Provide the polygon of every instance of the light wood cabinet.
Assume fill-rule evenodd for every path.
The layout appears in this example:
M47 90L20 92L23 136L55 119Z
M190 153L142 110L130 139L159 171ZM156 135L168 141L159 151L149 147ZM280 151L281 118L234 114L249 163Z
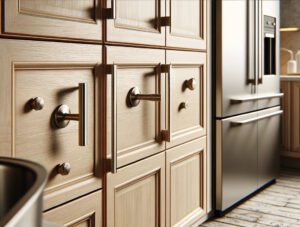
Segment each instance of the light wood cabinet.
M125 43L130 43L152 45L165 46L165 28L162 24L162 19L165 15L165 0L142 0L138 1L126 0L106 0L106 11L111 10L110 17L107 18L106 23L107 30L106 33L106 41L110 42Z
M206 99L207 95L206 72L206 54L197 52L173 51L167 51L166 56L167 64L171 64L172 69L171 72L168 76L167 85L168 89L167 94L167 115L166 120L170 138L166 148L169 148L196 138L206 135Z
M166 0L166 16L170 18L170 26L167 27L166 32L166 46L185 48L196 49L206 49L206 37L207 23L206 19L207 9L207 0L192 0L188 1L176 0Z
M2 0L3 12L3 17L2 30L4 34L15 35L36 36L45 38L70 39L98 41L102 40L102 34L101 9L100 0L70 0L66 1L56 0Z
M43 219L49 222L55 223L61 225L65 227L102 227L102 209L101 205L102 201L102 190L99 191L95 192L84 197L78 199L46 212L43 215Z
M286 81L282 81L281 84L281 92L285 94L284 95L282 99L282 106L283 110L284 110L282 119L281 124L282 131L281 136L282 136L281 141L282 150L286 151L290 151L291 149L291 110L290 112L291 104L291 83Z
M164 128L164 106L165 102L164 97L164 77L160 70L160 65L164 63L165 59L163 50L159 50L138 48L114 47L106 47L107 64L110 65L111 71L107 76L106 86L107 90L107 150L108 158L111 158L113 151L117 156L117 166L118 168L154 154L165 150L165 143L161 138L161 132ZM129 92L134 87L138 88L142 94L152 94L161 95L160 100L156 102L143 100L136 106L129 105Z
M106 202L106 211L107 219L106 217L107 226L112 227L146 227L165 226L165 154L161 153L120 169L116 174L107 173L107 182L106 191L107 195Z
M167 151L166 154L166 226L191 226L206 214L206 168L206 137L204 137L182 145L181 145Z
M98 122L99 118L97 114L99 106L99 89L98 82L100 74L98 68L102 61L101 56L101 46L55 43L14 40L7 40L1 39L0 46L5 56L0 59L1 75L2 80L0 84L0 103L2 107L0 111L0 150L2 155L33 160L45 166L49 174L48 182L44 194L45 202L44 210L60 204L101 187L100 171L99 140ZM78 100L78 83L87 83L88 91L87 95L88 101L87 105L88 117L87 125L88 141L87 146L79 146L78 136L79 132L79 123L73 120L64 128L59 128L53 125L53 115L58 106L62 104L68 105L73 113L79 113ZM44 107L39 110L34 110L31 105L34 97L41 97L44 101ZM69 174L63 175L58 172L58 165L68 163L72 166Z

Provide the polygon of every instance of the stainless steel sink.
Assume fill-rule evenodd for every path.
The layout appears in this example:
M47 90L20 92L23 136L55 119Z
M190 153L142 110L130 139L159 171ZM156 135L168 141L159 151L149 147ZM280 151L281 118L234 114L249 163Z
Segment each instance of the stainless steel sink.
M0 226L15 227L42 227L42 195L47 179L47 173L44 167L38 164L24 160L0 157Z

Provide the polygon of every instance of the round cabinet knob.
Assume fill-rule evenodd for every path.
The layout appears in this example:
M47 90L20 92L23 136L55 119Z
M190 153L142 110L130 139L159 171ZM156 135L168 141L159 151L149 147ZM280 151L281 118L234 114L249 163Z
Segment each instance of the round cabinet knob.
M37 111L40 110L42 110L44 106L45 103L43 98L40 97L36 97L32 99L30 103L31 108Z
M186 102L181 102L179 106L180 111L182 109L187 109L188 107L188 103Z
M185 87L191 90L194 90L196 87L196 82L195 78L191 78L191 79L185 81Z
M70 173L71 167L70 163L66 162L67 163L59 164L57 167L57 172L62 175L68 175Z

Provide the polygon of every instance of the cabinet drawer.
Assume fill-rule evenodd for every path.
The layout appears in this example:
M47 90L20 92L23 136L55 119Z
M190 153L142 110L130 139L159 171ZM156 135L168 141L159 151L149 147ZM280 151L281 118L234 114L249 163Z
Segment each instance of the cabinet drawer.
M169 148L193 139L206 135L206 96L207 98L206 89L206 54L202 53L197 53L174 51L167 51L167 61L171 66L171 73L168 74L167 87L168 87L167 94L167 127L170 133L169 136L169 143L167 143L167 148Z
M49 174L49 178L45 191L45 209L49 208L101 187L101 183L99 175L100 159L98 150L99 146L97 137L99 136L98 128L99 117L96 113L99 107L98 65L101 64L101 46L87 45L8 40L1 40L0 47L7 54L0 60L2 82L0 86L6 94L0 97L0 101L5 107L6 111L0 114L5 118L0 122L0 126L8 124L12 128L1 127L1 135L6 135L10 140L11 148L5 150L9 156L33 160L45 166ZM86 122L81 120L80 124L76 121L70 121L66 127L60 128L54 124L54 113L61 104L68 105L73 114L86 114L87 118ZM78 83L86 83L87 90L85 103L81 102L86 105L79 109L79 92ZM87 135L87 146L79 146L79 130L83 135ZM41 97L37 102L32 102L35 97ZM70 163L70 172L68 173L67 163ZM67 164L59 169L58 166L62 164ZM43 109L42 107L40 99L44 101ZM85 128L79 127L84 122ZM13 100L8 99L10 93Z
M166 32L166 46L186 48L200 49L205 50L206 46L207 8L207 0L194 0L186 1L166 0L166 11L167 17L170 17L170 26L167 27Z
M78 199L69 203L63 205L59 207L52 210L48 211L43 214L43 219L52 223L53 223L68 227L102 227L102 190L96 192Z
M4 23L2 29L5 34L20 35L45 37L50 38L88 40L100 41L102 38L102 24L100 19L101 17L100 13L101 11L100 0L70 0L66 1L54 0L3 0Z
M167 226L193 226L193 224L201 219L206 212L206 167L206 137L204 137L182 145L181 145L167 151L166 155L166 220Z
M107 222L107 226L112 227L151 227L158 226L165 227L165 154L161 153L122 168L115 174L108 173L107 178Z
M164 61L164 51L158 50L136 48L114 47L107 47L107 61L111 66L112 73L107 74L107 146L108 159L116 154L117 167L120 167L164 150L165 144L161 138L161 132L164 127L164 114L163 110L165 102L164 97L164 74L160 72L160 66ZM130 103L130 92L133 87L140 89L141 94L151 94L160 100L154 101L142 100L134 104Z
M161 19L165 14L165 0L151 0L143 1L121 0L106 0L107 6L106 4L107 9L111 9L115 13L114 17L109 18L106 20L107 26L106 41L111 42L133 43L138 44L143 44L165 46L165 27L161 27Z

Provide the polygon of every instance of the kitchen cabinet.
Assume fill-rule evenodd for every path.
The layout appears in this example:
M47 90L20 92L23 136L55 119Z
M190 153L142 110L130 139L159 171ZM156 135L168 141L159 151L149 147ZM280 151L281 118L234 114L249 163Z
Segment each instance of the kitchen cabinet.
M171 149L166 152L166 226L191 226L205 215L206 211L206 192L207 188L206 179L206 143L206 137L195 140Z
M166 57L167 64L170 64L171 70L167 77L167 93L166 119L167 129L169 132L169 137L166 146L169 148L196 138L206 135L206 93L207 89L206 80L207 82L206 73L206 54L204 53L177 51L167 51Z
M115 174L109 173L107 176L107 184L106 189L107 193L106 204L107 226L112 227L124 227L128 226L135 227L145 226L143 227L165 226L165 154L161 153L122 168Z
M106 25L107 29L106 36L106 41L110 42L125 43L130 43L148 45L152 45L165 46L165 25L162 23L165 18L165 0L151 0L143 1L121 0L106 0L106 7L104 12L108 12L106 18Z
M193 49L199 49L206 50L207 15L207 0L193 0L189 1L171 0L166 0L166 15L170 21L170 25L166 27L166 45L172 47L186 48Z
M99 89L98 82L100 74L98 68L102 61L101 56L97 53L101 52L101 46L56 43L15 40L1 40L0 45L5 57L1 58L0 64L1 68L1 91L0 102L3 108L0 112L3 117L0 121L1 135L0 140L1 150L7 151L6 155L18 158L23 158L35 161L45 166L49 174L48 182L44 194L44 210L63 203L101 187L101 182L99 174L101 168L100 164L99 145L98 141L99 131L97 126L99 119L97 115L99 104ZM67 122L63 127L58 127L55 123L55 113L62 104L69 106L71 113L87 114L87 119L78 122L74 121ZM87 91L84 100L79 99L79 83L85 83ZM80 146L79 135L83 133L88 134L85 146ZM79 103L86 102L86 106L79 108ZM79 128L83 122L85 127Z
M70 0L66 1L52 0L2 0L2 7L3 14L2 33L7 35L37 37L59 39L69 39L87 41L94 41L98 42L102 40L102 34L101 7L101 0Z
M102 209L101 205L102 201L102 190L99 191L95 192L86 196L65 204L57 208L48 211L43 214L43 219L49 222L55 223L67 227L102 227Z
M115 155L117 168L162 151L165 149L165 141L162 140L162 130L165 129L164 115L165 95L164 97L165 85L165 79L160 67L165 61L164 51L151 49L119 47L109 47L106 47L107 64L110 69L105 86L107 90L107 148L108 159ZM133 88L139 90L141 94L151 95L153 97L148 97L149 100L139 100L134 104L130 103L130 96ZM154 97L157 101L149 101Z

